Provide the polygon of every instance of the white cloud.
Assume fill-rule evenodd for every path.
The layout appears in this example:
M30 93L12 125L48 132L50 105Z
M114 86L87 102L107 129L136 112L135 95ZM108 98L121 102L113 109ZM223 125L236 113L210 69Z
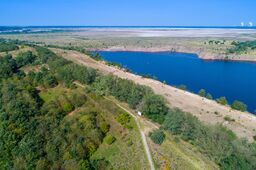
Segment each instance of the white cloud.
M249 26L252 27L253 26L253 22L249 22Z

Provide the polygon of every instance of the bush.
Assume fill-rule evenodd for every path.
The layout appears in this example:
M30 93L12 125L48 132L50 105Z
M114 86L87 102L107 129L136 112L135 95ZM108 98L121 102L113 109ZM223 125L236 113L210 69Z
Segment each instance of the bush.
M129 114L125 113L121 113L123 114L119 114L119 117L118 115L117 120L120 124L124 126L128 124L129 123L131 118Z
M242 102L235 100L231 106L232 109L238 110L243 112L247 111L247 106Z
M109 145L110 145L115 142L116 138L115 137L111 135L107 135L103 140L103 142Z
M207 93L206 98L210 100L214 99L213 98L213 96L209 93Z
M229 121L229 122L233 121L234 123L235 119L233 119L229 116L225 116L224 119L225 121Z
M153 94L148 94L144 99L142 103L142 107L141 110L144 115L153 120L161 124L164 120L164 116L166 115L168 111L168 107L166 105L164 98L162 96Z
M187 90L187 89L186 85L180 85L178 86L176 87L182 90Z
M163 131L161 130L155 130L152 132L150 132L149 136L154 143L161 145L165 139L165 135Z
M196 138L196 133L198 126L198 119L190 114L185 113L180 110L176 109L178 110L170 110L167 115L166 114L165 120L162 125L163 128L173 133L171 134L177 135L181 135L181 137L185 140L192 140Z
M225 105L229 104L228 103L225 97L221 97L215 100L220 104Z
M105 134L109 131L110 127L110 125L105 122L100 122L100 127L101 131Z
M58 83L55 77L49 74L47 74L43 79L43 83L45 87L56 87L54 86L58 85Z
M26 52L18 54L16 58L17 66L20 67L30 64L32 64L34 61L36 57L36 56L33 55L31 51L27 51L29 52Z
M18 71L17 69L17 65L15 61L12 57L11 55L7 55L3 57L0 57L0 79L3 78L7 78L11 76Z
M203 89L201 89L198 93L201 97L205 97L206 93L207 92Z

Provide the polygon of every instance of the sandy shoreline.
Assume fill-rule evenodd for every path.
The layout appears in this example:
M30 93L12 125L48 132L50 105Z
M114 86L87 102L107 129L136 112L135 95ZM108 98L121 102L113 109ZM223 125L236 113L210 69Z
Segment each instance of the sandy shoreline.
M105 74L112 74L124 79L128 79L133 81L138 84L147 86L151 87L156 94L159 94L165 97L170 107L174 108L175 107L182 109L182 110L190 113L206 124L221 124L232 130L239 137L248 139L249 141L253 141L253 138L256 134L256 116L252 114L246 112L242 112L231 109L230 107L221 105L214 101L203 98L195 94L175 88L169 85L164 84L158 81L141 77L141 76L126 72L117 68L109 66L101 62L96 61L85 55L75 51L70 51L58 49L51 49L56 53L61 56L67 59L86 66L94 68ZM224 117L228 117L236 121L226 121Z

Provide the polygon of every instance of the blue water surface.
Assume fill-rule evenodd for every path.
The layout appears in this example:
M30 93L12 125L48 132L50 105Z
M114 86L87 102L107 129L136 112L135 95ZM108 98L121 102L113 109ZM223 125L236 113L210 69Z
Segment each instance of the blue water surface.
M100 53L105 60L119 63L131 70L133 72L139 74L149 74L156 77L161 81L166 81L168 85L173 85L177 86L182 84L187 86L188 90L197 93L200 89L204 89L208 92L213 95L214 98L218 98L224 95L231 104L235 100L243 101L248 106L248 110L255 113L256 107L256 63L244 62L220 61L207 61L200 59L194 54L181 53L163 52L150 53L148 52L111 52L101 51Z

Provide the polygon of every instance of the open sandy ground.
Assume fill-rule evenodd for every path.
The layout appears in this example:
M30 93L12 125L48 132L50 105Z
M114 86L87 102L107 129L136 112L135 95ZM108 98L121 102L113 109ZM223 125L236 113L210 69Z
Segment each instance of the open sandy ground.
M253 138L256 134L256 117L255 115L234 110L227 106L220 105L214 101L203 98L195 94L172 87L173 86L166 85L158 81L141 77L133 74L108 65L104 64L104 62L98 62L83 54L75 51L70 51L51 48L55 53L67 59L86 66L94 68L105 74L112 74L122 78L131 80L139 84L148 86L152 88L155 93L162 95L165 97L170 107L176 107L181 109L192 114L202 121L207 124L222 124L236 133L238 137L246 138L250 141L253 141ZM225 121L224 117L228 117L235 120L233 121Z

